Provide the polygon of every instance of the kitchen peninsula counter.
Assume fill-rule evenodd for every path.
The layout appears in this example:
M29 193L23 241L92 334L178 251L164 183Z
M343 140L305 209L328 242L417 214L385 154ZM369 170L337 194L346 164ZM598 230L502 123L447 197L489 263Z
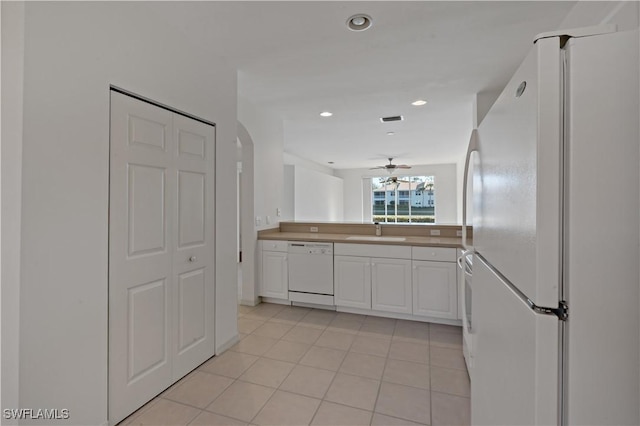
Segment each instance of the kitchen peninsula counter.
M296 222L282 222L279 228L263 230L258 232L258 240L312 241L355 244L365 244L440 247L463 248L462 238L456 234L461 230L461 226L451 225L398 225L382 224L382 236L375 236L375 224L324 223ZM428 236L432 231L440 232L440 236ZM309 228L316 228L319 232L309 232Z

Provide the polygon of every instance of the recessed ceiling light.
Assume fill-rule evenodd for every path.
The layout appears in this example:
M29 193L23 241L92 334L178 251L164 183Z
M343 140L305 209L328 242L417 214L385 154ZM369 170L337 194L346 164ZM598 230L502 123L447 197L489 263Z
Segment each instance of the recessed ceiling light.
M333 161L329 161L328 164L334 164L334 162Z
M386 133L388 136L392 136L396 134L394 133L396 132L390 131Z
M367 29L371 27L372 23L371 19L368 15L362 14L357 14L352 16L348 19L346 23L348 28L353 31L362 31Z
M325 117L329 117L333 115L333 113L326 111L320 113L320 116Z
M412 101L412 105L417 106L421 106L426 104L427 102L423 100L417 100L413 102Z

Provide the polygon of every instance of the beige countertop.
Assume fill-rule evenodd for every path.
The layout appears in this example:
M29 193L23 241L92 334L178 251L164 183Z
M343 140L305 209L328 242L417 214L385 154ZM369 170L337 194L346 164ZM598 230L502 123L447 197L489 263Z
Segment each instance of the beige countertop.
M462 239L458 237L436 237L414 236L400 236L406 240L401 241L373 240L375 241L360 239L349 239L349 237L375 237L375 235L364 235L311 232L306 233L300 232L284 232L276 231L274 232L260 232L258 236L258 240L273 240L306 241L331 242L338 243L361 244L373 244L415 246L447 247L458 248L462 248ZM392 235L384 235L381 237L397 237Z

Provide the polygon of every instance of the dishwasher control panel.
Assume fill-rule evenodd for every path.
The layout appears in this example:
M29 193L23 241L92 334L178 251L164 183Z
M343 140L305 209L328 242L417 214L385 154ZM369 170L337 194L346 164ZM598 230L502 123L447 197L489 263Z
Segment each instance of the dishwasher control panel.
M290 242L288 252L291 253L296 253L314 255L333 255L333 243L323 243L301 242L297 243L293 242Z

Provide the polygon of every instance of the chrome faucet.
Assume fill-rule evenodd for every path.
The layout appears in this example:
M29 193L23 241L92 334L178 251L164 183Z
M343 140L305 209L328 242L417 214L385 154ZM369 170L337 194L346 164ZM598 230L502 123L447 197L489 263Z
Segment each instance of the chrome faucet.
M381 226L378 222L375 222L376 236L380 236L382 235Z

